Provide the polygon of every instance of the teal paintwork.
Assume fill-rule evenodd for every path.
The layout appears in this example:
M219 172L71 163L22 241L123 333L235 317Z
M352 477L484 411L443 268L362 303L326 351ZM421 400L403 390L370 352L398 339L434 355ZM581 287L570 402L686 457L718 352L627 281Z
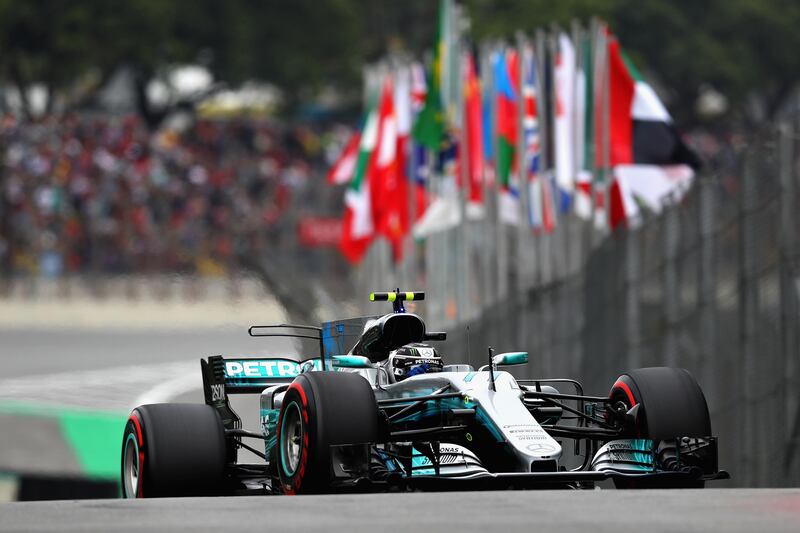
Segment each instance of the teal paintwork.
M508 352L506 353L502 353L494 356L493 361L496 366L506 366L526 364L528 361L528 352Z
M337 355L332 357L334 367L339 368L368 369L374 367L367 357L354 355Z
M271 456L271 452L277 444L277 428L278 418L280 413L279 409L262 409L260 411L260 420L262 429L262 433L265 437L265 453L268 461Z

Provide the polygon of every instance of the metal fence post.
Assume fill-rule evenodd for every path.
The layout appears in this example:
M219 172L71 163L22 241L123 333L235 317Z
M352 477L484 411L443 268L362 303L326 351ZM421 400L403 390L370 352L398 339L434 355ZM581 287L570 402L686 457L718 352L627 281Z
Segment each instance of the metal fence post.
M779 128L780 218L779 252L781 326L782 336L781 343L782 359L780 367L785 371L780 389L780 405L785 411L781 426L781 437L783 461L780 470L784 476L781 484L788 486L796 485L800 479L800 453L797 448L800 443L800 408L797 389L798 375L798 365L800 361L800 316L798 310L800 304L800 265L797 211L800 207L798 200L798 176L796 172L795 147L796 124L782 123Z
M663 311L665 329L663 338L662 357L665 365L674 367L678 365L677 323L679 318L681 291L678 276L678 259L679 233L678 206L671 205L662 212L662 220L664 231L663 254L663 275L662 279Z
M699 365L701 382L707 397L712 405L719 403L718 392L716 385L716 375L722 362L716 352L716 328L717 322L716 307L715 230L715 197L714 193L715 181L708 179L698 180L699 196L697 218L699 236L698 303L700 315L699 343L700 349Z
M624 257L625 279L625 311L626 323L624 332L626 337L624 344L626 355L626 368L633 369L642 366L640 334L641 329L640 314L640 254L641 248L640 241L641 233L639 228L631 228L625 232L625 252Z
M748 151L745 156L739 205L739 317L740 375L737 386L740 396L740 408L742 424L740 444L741 448L739 470L742 476L741 483L746 486L753 484L758 477L757 453L757 436L758 428L755 413L755 402L752 383L746 382L757 374L756 324L757 320L757 283L753 278L755 263L753 225L750 219L754 208L755 198L754 189L755 155L753 151Z

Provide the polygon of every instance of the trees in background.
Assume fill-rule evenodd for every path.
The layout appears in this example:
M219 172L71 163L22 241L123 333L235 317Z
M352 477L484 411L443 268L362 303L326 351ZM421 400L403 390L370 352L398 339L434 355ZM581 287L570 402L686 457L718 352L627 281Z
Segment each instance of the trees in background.
M772 118L796 88L800 74L800 55L794 52L800 48L800 3L790 0L563 0L554 3L544 0L465 0L473 20L474 31L479 37L505 35L517 28L532 30L554 22L566 25L574 18L585 20L594 15L605 18L635 61L644 71L661 78L671 91L668 95L677 120L685 125L704 120L695 105L702 90L711 86L728 100L729 113L717 119L753 122Z
M35 82L43 84L48 94L59 93L74 107L91 101L92 89L101 86L121 64L135 72L142 115L157 123L159 113L148 106L144 87L166 65L189 62L205 64L217 79L233 84L250 79L269 81L284 89L289 109L329 86L343 91L357 101L363 64L384 55L387 48L420 52L432 46L437 4L429 0L386 1L356 0L127 0L123 2L36 0L0 0L0 76L6 83L22 89ZM567 26L574 17L585 21L594 14L607 20L643 69L665 80L677 121L686 124L703 120L695 105L703 88L711 87L726 97L731 111L723 119L767 119L773 116L796 87L800 70L800 31L800 3L791 0L550 0L463 0L471 17L474 38L511 37L516 30L531 30L557 23Z

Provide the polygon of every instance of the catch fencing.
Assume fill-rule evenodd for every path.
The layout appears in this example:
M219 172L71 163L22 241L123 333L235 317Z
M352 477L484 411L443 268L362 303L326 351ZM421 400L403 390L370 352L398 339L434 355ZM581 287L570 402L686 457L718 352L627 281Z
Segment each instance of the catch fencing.
M731 471L734 480L725 486L796 486L800 481L800 173L798 166L800 127L794 118L761 135L736 153L735 162L698 177L691 190L679 199L666 199L661 213L648 216L629 229L603 234L590 224L574 218L562 218L555 234L533 236L529 229L498 225L493 205L484 221L473 221L415 244L403 265L391 266L387 249L377 246L357 275L361 289L388 289L387 279L402 287L428 290L428 299L421 310L431 329L448 328L450 337L443 349L446 360L484 364L489 344L497 350L524 349L530 351L530 364L514 372L521 377L577 377L590 393L603 394L622 371L639 367L663 365L685 367L698 379L707 397L714 431L720 438L720 466Z

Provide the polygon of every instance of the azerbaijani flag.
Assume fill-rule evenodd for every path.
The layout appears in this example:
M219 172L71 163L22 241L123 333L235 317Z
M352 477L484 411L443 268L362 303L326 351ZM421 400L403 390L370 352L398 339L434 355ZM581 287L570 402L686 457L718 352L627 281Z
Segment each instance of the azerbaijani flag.
M513 50L508 50L505 54L501 53L496 54L494 58L496 91L496 132L498 141L497 166L497 176L500 187L499 208L499 216L501 221L510 224L519 224L519 196L518 179L519 167L517 150L518 134L518 101L517 90L519 79L519 71L517 53Z

